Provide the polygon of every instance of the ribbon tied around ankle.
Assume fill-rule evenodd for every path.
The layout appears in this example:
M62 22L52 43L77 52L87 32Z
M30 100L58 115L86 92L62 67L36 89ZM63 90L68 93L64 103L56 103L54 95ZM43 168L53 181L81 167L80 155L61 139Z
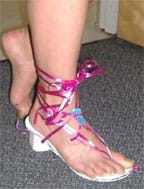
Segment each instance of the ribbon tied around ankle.
M76 91L79 84L84 81L88 78L90 78L94 77L99 74L103 73L105 70L105 68L101 67L99 68L97 63L95 59L89 59L91 60L86 60L81 64L80 65L77 71L77 74L75 80L61 80L62 84L62 88L66 91L70 90L73 94Z
M69 113L62 110L67 107L71 102L79 84L87 79L95 76L105 71L105 68L99 68L97 63L95 59L88 59L90 60L85 60L78 68L76 76L77 77L73 80L63 80L59 78L55 78L52 76L48 74L39 68L38 67L38 72L40 79L41 79L50 86L54 87L57 90L52 91L48 91L42 87L43 86L38 85L38 96L39 102L42 106L37 110L35 118L35 123L38 115L40 115L43 120L45 120L45 122L47 126L52 125L56 125L62 128L65 124L64 119L65 117L70 115L72 113ZM41 93L51 95L57 96L63 99L62 103L58 105L49 105L42 96ZM46 141L45 140L50 137L48 136L42 141ZM51 115L48 113L51 109ZM50 83L49 80L53 80Z

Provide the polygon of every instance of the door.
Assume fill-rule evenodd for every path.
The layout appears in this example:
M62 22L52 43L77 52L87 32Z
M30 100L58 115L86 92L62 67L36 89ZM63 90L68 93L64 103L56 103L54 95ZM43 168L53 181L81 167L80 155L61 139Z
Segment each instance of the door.
M129 41L136 44L144 47L144 0L120 0L119 14L118 31L118 37Z

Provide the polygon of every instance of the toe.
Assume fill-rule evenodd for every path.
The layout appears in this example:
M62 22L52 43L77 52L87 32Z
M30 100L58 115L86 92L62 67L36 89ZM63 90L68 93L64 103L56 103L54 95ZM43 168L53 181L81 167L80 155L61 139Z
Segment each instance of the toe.
M125 171L124 167L120 164L114 161L115 160L107 159L106 161L108 165L113 167L115 170L115 174L122 175Z
M97 166L94 168L95 172L95 177L98 177L96 176L101 177L102 177L107 175L107 171L104 169L98 166Z
M110 164L105 160L104 160L100 162L99 165L100 168L105 171L106 175L112 175L116 174L116 170L112 163Z
M92 168L88 168L83 172L85 172L84 175L85 173L88 177L92 178L95 178L96 176L95 170Z
M132 168L134 164L134 161L126 158L125 156L119 153L113 152L112 155L114 161L118 163L126 169Z

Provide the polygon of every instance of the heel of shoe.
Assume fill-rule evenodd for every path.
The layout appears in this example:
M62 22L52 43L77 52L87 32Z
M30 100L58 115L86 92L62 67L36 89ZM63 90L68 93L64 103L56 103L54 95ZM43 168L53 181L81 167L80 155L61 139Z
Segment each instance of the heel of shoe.
M49 151L50 149L49 144L48 146L47 142L43 143L41 142L42 138L37 135L36 135L32 133L30 133L29 140L31 146L34 151L39 152Z

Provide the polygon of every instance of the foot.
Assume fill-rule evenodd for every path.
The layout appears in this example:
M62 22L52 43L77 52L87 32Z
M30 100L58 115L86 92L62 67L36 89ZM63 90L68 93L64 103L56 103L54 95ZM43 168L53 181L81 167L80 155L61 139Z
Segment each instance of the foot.
M32 88L36 80L36 74L33 57L32 52L29 35L28 28L26 27L24 28L18 29L3 34L2 40L4 49L11 63L12 69L12 83L10 93L10 100L13 105L16 109L18 117L22 118L23 117L28 114L29 111L32 103L31 92L32 92Z
M70 166L77 171L82 173L92 178L96 177L97 176L104 176L108 175L121 174L125 172L125 169L131 168L133 166L134 162L128 159L124 156L116 152L111 151L112 156L113 158L111 159L105 154L94 150L87 145L81 144L78 140L70 141L71 136L66 133L64 129L61 129L60 131L55 134L48 140L54 145L61 155ZM44 136L46 136L56 128L56 126L46 126L44 121L39 117L37 120L36 124L34 124L34 118L36 110L40 107L40 105L37 99L36 100L31 111L30 115L30 119L32 124L34 128ZM106 151L106 148L100 140L93 134L82 128L81 133L88 138L98 147ZM77 130L78 130L78 122L74 119L76 118L72 118L69 122L69 125L73 128ZM58 98L56 101L56 97L47 98L46 102L50 104L55 104L59 102ZM70 112L75 106L75 99L73 99L72 103L67 107L63 111ZM66 119L65 121L69 119L69 117L64 119Z

